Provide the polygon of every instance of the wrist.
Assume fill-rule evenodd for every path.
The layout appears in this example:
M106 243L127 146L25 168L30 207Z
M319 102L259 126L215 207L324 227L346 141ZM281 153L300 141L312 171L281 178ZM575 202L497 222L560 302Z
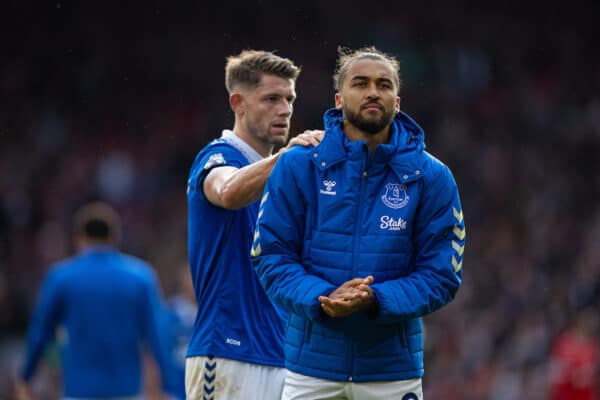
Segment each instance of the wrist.
M366 310L366 311L369 316L370 317L374 318L378 316L379 310L379 303L376 296L374 291L370 289L369 294L369 304Z
M278 157L285 152L288 148L288 146L284 146L280 148L279 149L276 153L275 151L274 155L276 157Z

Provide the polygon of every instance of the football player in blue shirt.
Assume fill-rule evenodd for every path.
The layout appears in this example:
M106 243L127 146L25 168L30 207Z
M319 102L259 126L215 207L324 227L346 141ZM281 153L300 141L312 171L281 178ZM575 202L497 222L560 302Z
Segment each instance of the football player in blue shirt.
M258 203L267 178L280 155L292 145L318 145L323 132L306 132L292 139L286 147L296 93L294 84L301 70L290 60L265 51L247 50L227 59L225 83L229 94L229 103L235 115L233 130L224 130L221 137L213 141L200 151L191 168L188 184L188 251L193 283L199 308L187 354L186 367L186 393L189 400L206 398L231 399L272 399L280 397L285 376L283 346L284 317L281 310L268 299L258 281L250 262L250 252L258 209ZM275 146L282 147L276 154L272 154Z
M141 345L147 342L162 372L162 380L167 367L166 351L158 334L158 320L161 307L160 291L154 271L147 263L135 257L119 252L116 247L120 232L119 216L108 204L96 202L84 206L76 214L74 220L74 235L77 254L51 267L42 285L41 292L29 326L25 361L15 393L20 400L33 398L30 383L43 352L55 333L61 352L64 397L70 399L133 398L141 395Z

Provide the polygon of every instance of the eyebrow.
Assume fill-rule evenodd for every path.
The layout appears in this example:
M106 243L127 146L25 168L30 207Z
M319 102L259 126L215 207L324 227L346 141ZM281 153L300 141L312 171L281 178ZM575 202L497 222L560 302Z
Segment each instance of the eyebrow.
M358 75L351 78L351 81L358 80L369 80L372 78L368 76L366 76ZM389 79L391 78L383 77L378 77L380 78L375 78L376 81L384 81L388 82L393 83L393 80Z
M296 99L297 96L295 92L288 94L284 94L274 91L276 92L268 92L262 95L260 98L267 98L275 96L275 97L289 99Z

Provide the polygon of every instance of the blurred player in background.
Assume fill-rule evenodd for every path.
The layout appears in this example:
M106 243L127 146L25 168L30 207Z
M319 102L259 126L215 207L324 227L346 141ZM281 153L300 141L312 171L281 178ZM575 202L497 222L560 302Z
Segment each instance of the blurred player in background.
M120 220L115 210L105 203L95 202L84 206L74 215L74 238L77 254L52 266L43 281L37 304L28 329L26 355L19 380L16 385L16 395L19 400L28 400L34 398L30 384L39 361L48 343L55 336L61 351L61 361L63 380L63 396L70 399L109 398L135 398L141 394L141 358L142 344L148 344L164 376L167 366L166 350L160 340L158 329L158 321L161 305L160 291L153 269L142 260L120 252L116 248L120 234Z
M282 338L284 326L282 312L265 295L252 268L249 256L258 209L258 202L268 176L280 155L295 144L317 145L323 132L306 132L292 139L286 147L295 97L295 85L300 69L290 60L265 51L247 50L228 58L225 71L225 82L229 95L229 103L235 115L233 130L224 130L221 137L208 144L197 156L191 168L188 184L188 251L197 302L199 307L186 361L186 390L188 399L274 399L280 397L285 374ZM277 154L272 154L274 146L283 146Z
M269 297L290 312L285 340L287 374L282 399L387 399L422 400L423 346L421 317L436 310L452 300L461 283L465 230L457 187L449 168L425 151L424 132L409 116L400 111L398 61L373 47L353 51L341 49L335 75L335 108L325 112L325 137L316 149L296 148L282 155L267 182L260 208L252 254L259 278Z

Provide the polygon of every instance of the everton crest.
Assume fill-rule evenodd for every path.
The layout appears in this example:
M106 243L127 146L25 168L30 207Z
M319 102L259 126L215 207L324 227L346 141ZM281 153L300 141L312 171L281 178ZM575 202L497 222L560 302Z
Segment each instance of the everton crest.
M388 207L394 209L399 209L405 207L409 200L409 197L407 193L407 186L403 184L388 183L386 186L386 190L384 194L381 198L384 204Z

